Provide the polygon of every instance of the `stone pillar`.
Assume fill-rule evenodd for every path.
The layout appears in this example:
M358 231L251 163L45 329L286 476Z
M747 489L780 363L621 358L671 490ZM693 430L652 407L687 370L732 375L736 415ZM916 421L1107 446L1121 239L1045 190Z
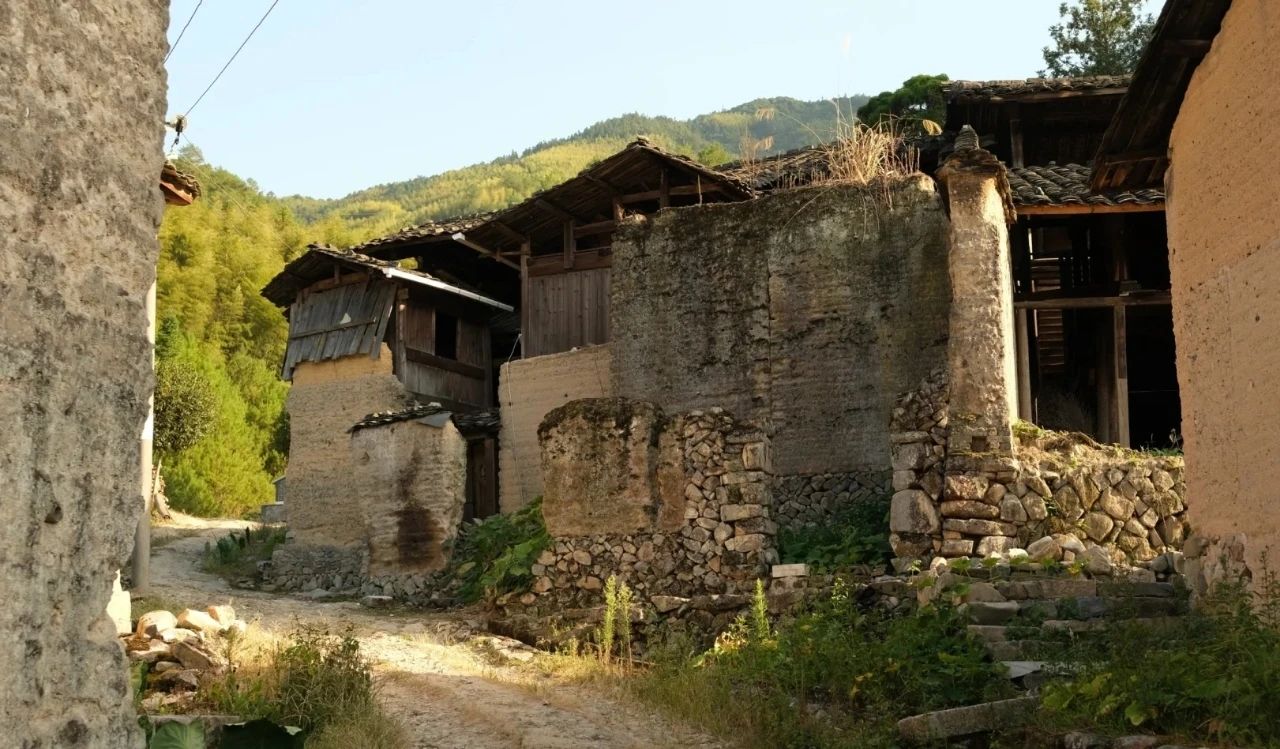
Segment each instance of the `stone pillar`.
M0 248L0 490L0 672L5 676L0 702L0 745L14 747L122 749L144 745L131 703L127 664L107 609L117 571L125 563L143 504L139 478L140 442L153 382L145 300L155 274L163 199L159 184L163 153L167 3L160 0L120 0L110 3L76 2L6 2L0 12Z
M1004 166L991 154L980 147L972 129L966 125L956 142L956 151L937 173L946 189L950 211L949 269L952 291L948 361L950 392L950 432L947 454L1009 454L1012 449L1011 423L1017 412L1017 384L1008 225L1014 218Z

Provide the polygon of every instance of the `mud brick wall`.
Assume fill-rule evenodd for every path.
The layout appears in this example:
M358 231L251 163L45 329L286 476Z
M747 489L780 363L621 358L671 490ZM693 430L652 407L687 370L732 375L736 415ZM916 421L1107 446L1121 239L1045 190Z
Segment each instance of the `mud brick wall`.
M323 362L303 362L296 367L287 403L290 418L291 444L287 473L289 530L300 545L335 546L363 545L365 538L361 499L368 486L367 471L355 463L350 444L350 427L368 414L398 409L407 405L408 395L392 371L392 355L384 344L377 360L361 354Z
M6 2L0 11L0 293L0 515L0 630L6 634L0 644L0 743L11 747L139 748L143 741L132 710L127 667L107 610L117 570L127 563L142 506L139 447L153 382L145 303L154 279L163 202L159 187L165 107L164 53L168 3L142 0L111 2Z
M499 437L499 453L500 509L502 513L514 512L541 495L543 487L537 431L540 422L552 410L576 399L609 397L612 393L610 382L610 345L603 345L508 362L500 368L498 395L501 407L502 420Z
M619 399L576 402L549 414L540 431L549 481L542 505L554 543L534 564L535 582L527 604L555 606L598 605L605 580L615 574L643 598L747 592L777 558L774 542L777 527L772 517L770 442L754 425L740 422L723 409L696 410L669 418L654 405ZM586 504L608 504L623 501L625 512L596 512L592 521L573 524L560 520ZM592 461L639 468L642 473L625 476L616 471L598 471L578 454L589 437L597 442L588 451ZM643 485L652 488L640 513L635 512ZM646 458L636 455L645 444L652 448ZM573 478L563 475L576 470L580 474ZM604 455L612 445L612 460Z
M950 291L946 260L946 219L933 182L922 177L874 187L832 186L789 191L744 204L721 204L669 210L628 224L615 235L612 289L612 374L614 394L655 402L670 411L721 406L771 433L777 476L790 477L786 521L817 522L830 510L830 495L853 499L872 473L883 475L889 452L887 425L894 399L945 359ZM847 487L804 489L819 475L855 477Z
M351 449L366 481L360 494L352 499L363 509L365 539L368 551L367 576L441 570L447 562L462 519L466 499L467 443L450 420L444 420L441 426L405 421L361 429L351 434Z

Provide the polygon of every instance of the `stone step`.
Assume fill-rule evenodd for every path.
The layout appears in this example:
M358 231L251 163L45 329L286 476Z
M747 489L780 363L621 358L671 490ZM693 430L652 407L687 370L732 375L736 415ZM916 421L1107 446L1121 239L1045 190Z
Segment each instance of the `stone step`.
M1114 623L1114 619L1069 620L1051 619L1040 623L1038 629L1050 632L1066 632L1072 634L1078 634L1099 631ZM1020 631L1025 632L1030 626L1019 626L1015 623L1007 625L992 625L972 624L967 626L967 631L982 642L1004 642L1020 639L1016 637L1010 637L1009 630L1013 628L1015 635ZM1128 623L1144 625L1152 627L1166 626L1178 620L1176 616L1142 617L1122 620Z
M1046 620L1089 620L1105 618L1126 619L1173 616L1182 613L1184 602L1174 597L1162 597L1140 596L1117 598L1097 596L1081 596L1059 599L1032 599L1017 602L1020 614Z
M994 583L995 589L1008 600L1038 600L1086 597L1129 598L1138 597L1173 598L1177 596L1178 590L1174 584L1166 582L1112 582L1083 578L1049 578L1025 580L999 581Z
M928 744L952 738L977 734L1023 725L1035 712L1037 700L1031 697L1022 697L1012 699L955 708L904 718L897 723L900 736L907 742L914 744Z

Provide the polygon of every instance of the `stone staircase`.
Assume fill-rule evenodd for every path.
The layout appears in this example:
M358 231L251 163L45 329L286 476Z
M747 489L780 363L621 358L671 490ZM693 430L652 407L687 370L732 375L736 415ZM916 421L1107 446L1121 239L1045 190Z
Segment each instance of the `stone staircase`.
M1069 662L1061 662L1070 650L1116 621L1145 624L1157 629L1186 611L1186 596L1181 587L1172 582L1101 580L1078 577L1045 577L1038 579L1010 580L986 583L977 597L988 600L970 600L964 605L971 623L967 629L982 641L993 661L1002 662L1009 670L1010 677L1029 689L1037 688L1047 667L1070 668Z

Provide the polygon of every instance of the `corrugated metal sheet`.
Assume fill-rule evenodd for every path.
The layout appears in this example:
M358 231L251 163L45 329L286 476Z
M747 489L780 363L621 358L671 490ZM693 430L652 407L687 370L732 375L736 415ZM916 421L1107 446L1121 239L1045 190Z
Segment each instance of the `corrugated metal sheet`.
M306 293L291 306L289 338L282 374L285 379L290 379L297 364L306 361L321 361L359 354L366 354L377 359L394 303L396 284L382 280L367 280L338 286L334 288Z

